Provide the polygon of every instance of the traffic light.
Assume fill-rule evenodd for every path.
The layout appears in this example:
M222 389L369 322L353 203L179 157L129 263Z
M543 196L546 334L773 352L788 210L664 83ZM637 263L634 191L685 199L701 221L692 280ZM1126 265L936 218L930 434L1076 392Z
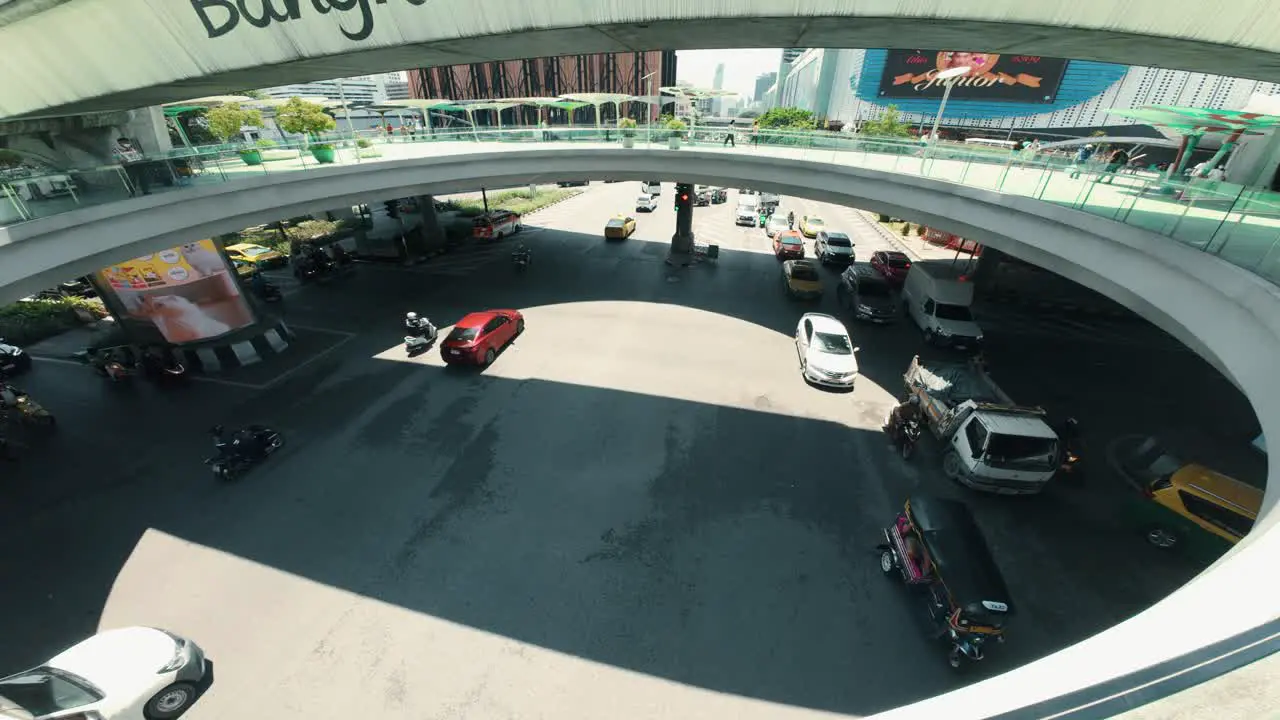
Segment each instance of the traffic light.
M689 194L686 192L677 192L675 196L674 207L677 212L681 210L689 201Z
M384 205L389 217L393 219L398 219L400 216L400 199L394 199L385 202Z

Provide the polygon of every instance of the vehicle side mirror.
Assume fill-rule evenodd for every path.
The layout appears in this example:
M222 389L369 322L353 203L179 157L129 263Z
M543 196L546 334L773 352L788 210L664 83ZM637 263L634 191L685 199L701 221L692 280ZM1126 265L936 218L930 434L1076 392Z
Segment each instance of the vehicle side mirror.
M860 351L860 347L854 347L852 350L852 352L856 353Z

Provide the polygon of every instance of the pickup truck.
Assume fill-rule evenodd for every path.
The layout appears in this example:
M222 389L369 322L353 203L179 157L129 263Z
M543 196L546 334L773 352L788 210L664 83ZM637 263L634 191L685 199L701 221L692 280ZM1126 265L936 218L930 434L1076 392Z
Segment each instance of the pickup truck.
M1059 466L1059 439L1045 420L1045 411L1039 408L1018 406L992 379L977 360L958 362L922 361L918 355L911 362L903 378L909 394L919 398L922 420L943 446L943 470L948 477L973 489L999 494L1036 494L1043 490Z

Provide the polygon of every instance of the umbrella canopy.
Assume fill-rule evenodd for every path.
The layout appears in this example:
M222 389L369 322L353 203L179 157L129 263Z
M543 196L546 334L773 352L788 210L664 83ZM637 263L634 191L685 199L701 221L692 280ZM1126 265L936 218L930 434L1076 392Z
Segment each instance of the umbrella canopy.
M390 100L379 104L379 107L408 108L413 108L426 110L447 108L454 105L454 101L446 99L405 99L403 100Z
M1139 120L1179 135L1214 132L1231 132L1242 131L1246 134L1258 134L1261 130L1280 125L1280 117L1234 111L1184 107L1151 105L1128 109L1106 109L1107 114Z

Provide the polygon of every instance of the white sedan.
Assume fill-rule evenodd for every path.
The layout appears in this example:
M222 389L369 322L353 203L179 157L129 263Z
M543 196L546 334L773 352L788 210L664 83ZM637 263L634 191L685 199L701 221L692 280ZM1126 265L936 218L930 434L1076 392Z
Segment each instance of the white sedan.
M657 209L658 205L658 201L654 198L646 194L638 197L636 201L636 212L651 212Z
M857 352L843 323L832 316L816 313L806 313L801 319L796 330L795 341L801 369L805 379L819 385L842 388L852 388L858 373Z
M67 649L39 667L0 679L0 718L18 718L24 720L65 719L88 720L168 720L179 717L190 708L212 681L212 670L202 651L195 643L162 630L144 627L129 627L102 632Z

